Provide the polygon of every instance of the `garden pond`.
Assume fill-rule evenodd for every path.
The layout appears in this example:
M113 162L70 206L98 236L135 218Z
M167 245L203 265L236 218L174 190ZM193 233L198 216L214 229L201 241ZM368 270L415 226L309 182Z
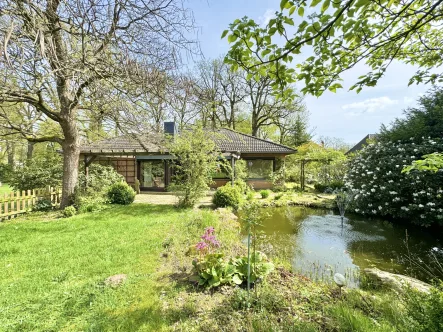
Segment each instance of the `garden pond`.
M442 243L437 234L433 234L428 230L409 226L407 227L381 220L369 219L356 215L347 214L342 225L341 217L332 211L302 207L268 207L261 210L263 220L259 228L257 245L259 249L272 258L280 257L291 262L294 270L312 279L331 280L334 273L338 272L345 275L350 286L358 286L358 279L359 271L369 267L376 267L382 270L411 276L428 282L433 276L426 270L435 267L435 258L443 260Z

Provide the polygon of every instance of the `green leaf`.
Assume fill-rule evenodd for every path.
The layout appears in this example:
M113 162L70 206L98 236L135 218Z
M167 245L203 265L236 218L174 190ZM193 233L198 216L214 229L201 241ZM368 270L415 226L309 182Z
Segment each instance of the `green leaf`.
M270 49L264 49L266 50L262 51L261 56L264 57L268 54L272 52L271 51Z
M289 25L294 26L294 22L291 18L285 17L284 18L284 22Z
M236 41L237 40L237 36L233 34L232 34L228 36L228 42L231 43Z
M322 0L313 0L310 6L310 7L314 7L318 5L321 1Z
M328 9L330 4L330 0L326 0L323 4L321 8L321 12L323 13L324 12Z
M283 10L288 2L288 0L281 0L280 5L280 9Z
M304 16L304 7L300 7L298 10L298 15L302 17Z
M296 6L292 6L289 11L289 16L290 16L295 12Z
M228 30L224 30L221 36L221 40L222 39L227 35L229 31Z
M240 278L238 274L235 274L232 279L233 282L238 285L242 284L242 280Z

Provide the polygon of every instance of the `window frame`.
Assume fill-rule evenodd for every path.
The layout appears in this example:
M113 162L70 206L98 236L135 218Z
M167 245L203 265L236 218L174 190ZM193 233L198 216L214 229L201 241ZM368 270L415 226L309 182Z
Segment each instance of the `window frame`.
M276 162L275 157L247 157L243 158L240 158L246 161L247 164L249 162L247 161L260 160L268 160L272 161L272 174L275 173L276 169ZM269 178L252 178L248 177L247 180L272 180ZM249 173L249 170L248 171Z

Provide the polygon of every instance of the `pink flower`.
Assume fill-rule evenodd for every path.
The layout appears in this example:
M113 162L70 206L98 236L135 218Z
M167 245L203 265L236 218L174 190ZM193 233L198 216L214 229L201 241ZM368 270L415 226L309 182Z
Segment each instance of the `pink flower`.
M205 232L208 234L213 234L215 230L213 226L211 226L207 228L206 227Z
M201 241L200 243L199 241L196 245L196 249L200 251L201 251L207 248L208 246L205 242Z

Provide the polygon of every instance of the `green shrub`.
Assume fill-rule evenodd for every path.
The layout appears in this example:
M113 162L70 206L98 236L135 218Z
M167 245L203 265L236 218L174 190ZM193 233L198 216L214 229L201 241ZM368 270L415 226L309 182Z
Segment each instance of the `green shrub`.
M197 259L193 261L193 268L197 275L196 281L198 281L198 285L208 288L217 287L223 285L240 285L247 280L247 263L248 261L247 256L239 257L233 259L227 260L222 253L208 253L201 259ZM266 262L266 256L259 252L254 253L256 254L251 254L250 264L251 262L250 279L252 283L265 278L274 268L274 265L270 262Z
M108 191L108 196L110 203L115 204L127 205L132 203L134 201L135 197L135 191L125 182L119 182L121 183L116 183L111 186Z
M251 189L248 185L244 180L235 180L234 185L234 186L238 187L241 193L244 194L248 194L251 190Z
M13 170L12 166L8 164L0 163L0 182L7 183L9 183L9 180Z
M402 173L402 169L406 166L428 154L436 152L443 152L443 140L439 138L433 139L423 139L419 144L412 141L400 142L375 143L367 146L349 163L349 171L347 175L346 186L354 192L353 208L355 212L374 217L383 217L401 219L424 226L443 224L443 200L441 199L443 178L443 172L416 171L414 170L408 173Z
M83 171L79 173L79 178L78 191L80 195L85 196L94 196L105 195L109 189L113 184L118 183L124 181L124 177L117 172L112 166L106 166L94 163L89 166L87 179Z
M281 193L279 193L275 195L274 200L280 200L283 196L285 194Z
M203 287L210 288L217 287L226 284L241 284L242 280L235 274L236 270L234 265L224 259L224 255L221 253L213 253L205 255L203 259L193 261L193 265L194 269L197 274L198 278L198 285Z
M75 206L77 209L78 213L93 212L99 211L103 210L106 206L107 205L107 201L104 197L100 196L95 197L91 195L87 196L78 196L76 197Z
M326 192L330 192L330 193L336 190L339 190L345 187L345 185L343 181L337 180L335 180L328 183L316 183L314 184L314 188L318 191L322 193Z
M247 201L251 201L253 200L255 196L255 192L251 191L247 193L246 198Z
M411 331L423 332L427 331L432 332L443 331L443 281L438 286L431 288L431 292L428 294L419 292L411 289L405 294L404 299L407 315L411 320L409 326Z
M261 190L260 193L261 197L264 199L269 197L270 193L270 191L268 190Z
M267 261L267 257L262 253L257 251L250 254L250 262L251 266L250 273L250 279L251 283L255 283L256 281L264 279L268 274L274 270L274 266L273 263ZM247 281L248 257L246 256L242 256L231 260L231 264L235 266L235 273L238 275L239 279L245 282Z
M84 172L80 172L79 177L79 183L76 189L74 200L74 205L79 213L99 211L104 209L106 204L108 201L108 192L111 186L117 183L124 181L124 177L118 173L112 166L106 166L98 164L90 164L88 174L87 180Z
M179 200L178 207L193 207L206 193L212 181L212 176L222 165L224 161L219 159L220 153L216 148L215 143L207 137L207 133L201 126L189 129L191 130L182 130L180 135L166 145L171 155L175 156L174 163L175 173L169 186L168 190L175 193Z
M242 198L242 194L238 186L233 186L230 184L226 184L226 185L218 188L214 195L213 199L213 203L218 207L228 207L238 208L241 202Z
M15 189L20 191L25 190L30 190L34 189L45 188L48 186L57 187L61 186L62 172L62 162L60 156L49 155L44 157L32 159L25 164L14 169L9 176L9 185Z
M62 211L63 217L68 218L74 216L76 213L77 212L74 206L69 206L67 207Z
M52 209L53 207L51 200L47 198L39 198L35 204L34 204L32 209L35 211L48 211Z

